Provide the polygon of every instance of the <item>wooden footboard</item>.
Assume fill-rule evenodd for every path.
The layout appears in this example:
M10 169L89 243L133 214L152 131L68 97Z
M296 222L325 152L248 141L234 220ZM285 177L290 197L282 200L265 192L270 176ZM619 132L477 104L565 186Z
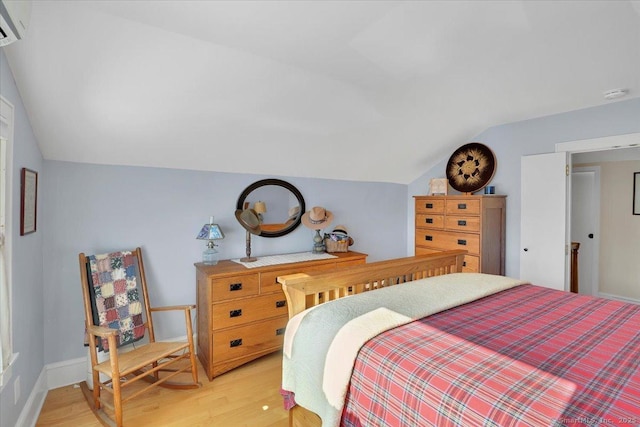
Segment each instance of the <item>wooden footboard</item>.
M323 273L306 273L281 276L277 279L282 285L286 297L290 318L305 309L325 302L347 296L428 277L443 275L462 271L462 264L466 250L456 250L433 254L410 257L370 263L358 266L345 268ZM300 406L296 406L289 411L289 427L321 427L322 423L318 415Z
M325 272L292 274L278 277L277 281L282 284L287 302L290 318L305 309L325 302L343 297L428 277L437 276L462 271L462 263L466 250L455 250L432 254L401 258L371 263Z

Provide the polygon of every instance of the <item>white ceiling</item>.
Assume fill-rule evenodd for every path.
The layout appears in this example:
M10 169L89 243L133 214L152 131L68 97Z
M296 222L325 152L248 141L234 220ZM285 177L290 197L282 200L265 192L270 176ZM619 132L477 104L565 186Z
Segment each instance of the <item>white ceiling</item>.
M626 88L632 98L640 95L640 1L175 1L35 1L26 38L4 48L45 159L53 160L372 181L409 183L489 126L608 103L601 94L608 89Z

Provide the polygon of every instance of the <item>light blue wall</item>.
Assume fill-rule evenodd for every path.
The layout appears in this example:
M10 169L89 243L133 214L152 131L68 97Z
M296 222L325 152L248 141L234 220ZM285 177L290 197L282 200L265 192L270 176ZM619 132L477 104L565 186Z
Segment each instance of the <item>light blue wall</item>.
M506 275L519 277L520 249L520 157L526 155L555 152L555 143L640 132L640 98L630 99L601 106L492 127L471 140L488 145L495 153L497 160L497 170L491 184L496 186L496 194L507 194ZM408 206L408 253L413 253L414 236L413 227L414 206L412 195L427 194L429 178L445 177L445 168L448 158L444 158L436 166L408 186L409 201ZM461 145L472 141L461 141Z
M25 167L39 171L38 233L19 237L19 202L13 205L13 301L14 347L21 355L15 368L14 377L21 376L22 396L17 405L13 405L13 384L9 384L0 395L0 425L14 425L44 364L84 357L81 299L77 256L79 252L95 253L141 245L145 251L147 272L153 289L152 302L156 305L195 302L195 276L193 263L199 261L204 244L194 237L210 215L214 215L226 235L219 248L223 259L244 256L245 232L237 223L233 214L238 195L248 184L268 176L43 161L4 55L0 51L0 91L16 108L13 185L14 202L19 196L19 169ZM500 194L508 194L507 233L507 275L519 275L520 159L522 155L554 151L556 142L640 132L640 98L603 106L490 128L473 139L491 146L498 158L498 168L492 183ZM309 208L320 204L335 213L334 224L345 224L356 242L352 249L370 254L369 262L413 254L413 195L427 194L429 178L444 176L445 158L438 165L407 186L402 185L284 177L301 191ZM253 254L262 255L310 250L313 232L301 226L290 235L274 239L253 237ZM160 338L182 335L169 319L158 323Z
M84 356L86 352L83 346L83 318L78 261L78 252L97 253L142 246L146 254L145 265L152 290L152 305L195 303L195 271L193 263L200 261L205 242L194 239L211 214L226 234L219 247L221 258L239 258L245 255L245 230L237 223L234 212L238 196L250 184L266 176L135 167L109 166L49 161L44 161L45 179L42 184L45 213L43 220L43 235L44 269L47 273L44 285L45 347L45 364ZM334 213L333 225L344 224L355 240L352 250L368 253L370 261L406 256L406 185L280 177L298 188L305 199L307 210L314 206L323 206ZM310 251L314 232L300 225L292 234L277 238L252 237L253 255L263 255ZM160 339L184 335L180 322L166 317L156 324Z
M13 351L19 353L19 357L15 363L11 380L0 394L0 426L14 426L43 368L44 351L43 280L43 265L42 256L43 230L42 219L44 210L42 204L42 193L39 188L37 218L37 232L24 236L20 236L20 172L23 167L37 171L40 182L47 179L42 167L43 160L25 110L3 51L0 48L0 94L14 106L14 126L12 188L11 226L12 252L11 264L12 274L12 299ZM20 377L21 396L14 406L14 381ZM63 305L60 310L67 309Z

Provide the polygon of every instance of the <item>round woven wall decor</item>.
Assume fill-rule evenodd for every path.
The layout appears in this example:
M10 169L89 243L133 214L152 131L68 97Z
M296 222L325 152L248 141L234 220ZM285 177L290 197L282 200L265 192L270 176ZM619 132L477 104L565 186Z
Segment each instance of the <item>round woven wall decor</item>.
M451 156L448 162L446 170L446 174L449 184L456 190L465 193L473 193L483 188L491 181L496 169L496 161L495 156L491 149L485 145L477 142L473 142L464 145L457 149Z

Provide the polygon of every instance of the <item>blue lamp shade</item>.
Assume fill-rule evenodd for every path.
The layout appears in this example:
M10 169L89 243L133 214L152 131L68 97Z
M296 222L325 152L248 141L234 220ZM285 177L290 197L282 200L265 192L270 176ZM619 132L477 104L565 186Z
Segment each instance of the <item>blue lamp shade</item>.
M224 239L224 235L218 224L205 224L202 228L197 237L197 239L206 240L217 240Z
M203 257L202 262L207 265L216 265L218 262L218 251L216 250L214 241L224 239L224 234L218 224L209 223L204 225L196 238L202 240L207 240L207 246L203 253Z

